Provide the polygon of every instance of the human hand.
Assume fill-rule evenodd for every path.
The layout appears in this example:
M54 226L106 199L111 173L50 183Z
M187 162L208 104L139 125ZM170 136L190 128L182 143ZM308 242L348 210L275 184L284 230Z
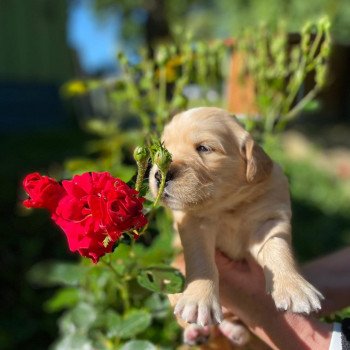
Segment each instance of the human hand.
M271 314L278 313L271 297L266 293L265 286L265 278L262 268L250 257L246 260L235 261L228 258L222 253L218 251L216 254L216 263L219 271L220 293L221 301L223 305L237 316L250 327L261 322L264 323L267 314Z
M331 332L331 325L324 324L316 319L302 315L278 311L275 306L271 296L266 293L265 288L265 280L262 268L250 257L246 260L242 261L232 261L223 254L217 251L216 256L216 262L219 273L221 304L237 316L260 338L273 349L294 350L311 349L328 349Z

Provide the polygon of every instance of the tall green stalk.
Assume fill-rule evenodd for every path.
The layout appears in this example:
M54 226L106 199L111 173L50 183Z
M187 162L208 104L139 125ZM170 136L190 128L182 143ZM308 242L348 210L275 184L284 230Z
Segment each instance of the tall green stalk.
M148 148L144 146L139 146L135 148L133 155L138 167L137 176L135 187L136 191L140 192L144 178L147 168L150 155Z

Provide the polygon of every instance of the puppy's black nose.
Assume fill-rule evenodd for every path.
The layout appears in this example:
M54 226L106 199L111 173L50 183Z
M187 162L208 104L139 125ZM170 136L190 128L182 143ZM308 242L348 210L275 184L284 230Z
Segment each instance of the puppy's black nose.
M161 174L159 170L155 173L155 178L157 182L158 187L159 186L161 182Z
M174 172L170 170L167 173L165 182L167 185L167 182L171 181L174 177ZM158 170L155 174L155 178L157 182L158 187L159 186L161 182L162 176L161 177L161 172Z

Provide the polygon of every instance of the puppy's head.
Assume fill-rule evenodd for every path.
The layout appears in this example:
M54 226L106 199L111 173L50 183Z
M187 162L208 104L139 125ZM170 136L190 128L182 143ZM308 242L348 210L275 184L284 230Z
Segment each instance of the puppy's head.
M265 180L270 174L272 167L272 161L228 112L217 108L202 107L188 110L175 116L165 128L162 139L166 148L170 151L173 160L167 176L165 190L162 199L165 204L174 210L190 210L212 204L236 193L245 185L258 183ZM159 170L154 165L150 174L150 185L152 193L156 195L160 180Z

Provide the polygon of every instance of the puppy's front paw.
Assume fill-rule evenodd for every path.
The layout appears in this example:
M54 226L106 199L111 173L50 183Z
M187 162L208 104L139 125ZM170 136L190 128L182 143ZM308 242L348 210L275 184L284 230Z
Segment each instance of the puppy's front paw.
M174 313L185 321L189 323L195 323L203 327L213 324L220 323L222 320L222 313L220 304L217 297L214 293L208 291L207 289L187 288L182 295L178 301L175 307Z
M210 327L208 326L203 327L196 324L190 324L184 329L183 334L183 342L188 345L197 345L204 344L208 341L210 334Z
M311 312L321 310L321 305L320 301L324 298L321 293L305 280L302 276L296 274L291 276L287 276L274 281L273 285L272 296L278 309L287 310L297 313L304 313L308 314Z

